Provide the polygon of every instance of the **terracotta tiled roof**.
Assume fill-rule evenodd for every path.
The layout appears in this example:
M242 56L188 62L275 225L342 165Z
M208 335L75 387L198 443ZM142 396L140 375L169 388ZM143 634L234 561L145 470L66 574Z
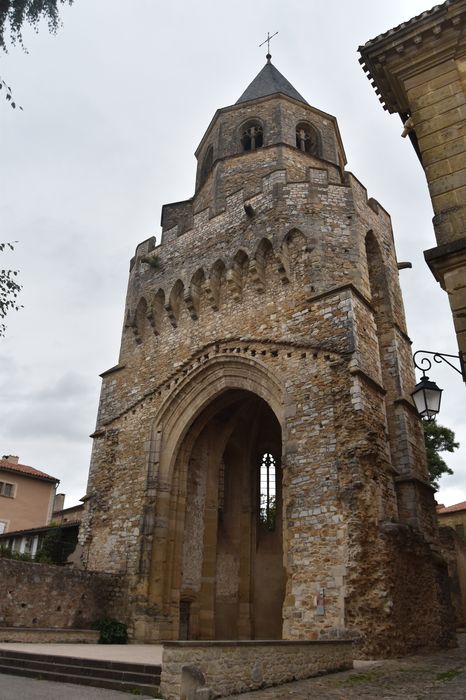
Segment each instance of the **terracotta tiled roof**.
M446 507L443 506L437 507L437 514L451 513L459 511L466 510L466 501L465 501Z
M44 480L58 483L60 480L52 476L34 468L26 465L18 464L8 461L4 459L0 459L0 470L10 471L11 472L21 474L25 476L36 478Z
M0 535L0 541L9 539L10 537L21 536L26 536L29 534L36 534L49 531L55 529L67 529L75 527L79 527L81 525L80 521L73 521L51 526L49 525L39 527L6 532Z

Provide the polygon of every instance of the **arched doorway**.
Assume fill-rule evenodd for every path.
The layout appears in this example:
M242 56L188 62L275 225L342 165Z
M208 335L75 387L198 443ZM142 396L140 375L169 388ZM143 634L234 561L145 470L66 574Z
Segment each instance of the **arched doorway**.
M179 636L183 639L278 639L282 633L282 611L285 583L283 564L282 529L281 463L282 441L280 424L266 401L250 391L230 388L217 396L197 417L186 432L175 462L179 494L177 523L184 525L176 535L183 540L176 548L181 559L177 568L179 579Z

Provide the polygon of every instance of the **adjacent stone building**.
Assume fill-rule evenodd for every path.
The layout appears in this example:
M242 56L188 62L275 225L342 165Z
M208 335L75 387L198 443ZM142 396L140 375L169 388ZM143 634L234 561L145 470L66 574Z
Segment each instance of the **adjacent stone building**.
M132 638L145 642L163 639L325 639L358 635L363 652L373 654L401 653L426 644L450 644L453 638L446 568L440 556L433 492L428 483L421 424L409 396L414 384L410 345L406 330L390 216L345 167L346 159L336 119L309 104L277 70L268 58L265 66L234 105L217 110L197 150L196 190L192 198L162 207L162 244L152 238L139 244L131 265L119 364L104 373L81 537L84 567L118 575L125 587Z
M419 157L426 176L435 214L433 222L438 247L425 251L425 258L434 276L448 294L460 351L466 356L466 0L448 0L370 41L359 48L362 64L378 95L383 107L391 113L399 113Z

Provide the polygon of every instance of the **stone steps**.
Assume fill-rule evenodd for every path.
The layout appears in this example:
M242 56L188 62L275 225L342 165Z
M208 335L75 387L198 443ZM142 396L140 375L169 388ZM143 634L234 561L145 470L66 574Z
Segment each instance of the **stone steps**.
M72 683L106 688L155 696L159 696L161 665L152 665L62 656L32 653L0 649L0 673L5 673L67 683Z

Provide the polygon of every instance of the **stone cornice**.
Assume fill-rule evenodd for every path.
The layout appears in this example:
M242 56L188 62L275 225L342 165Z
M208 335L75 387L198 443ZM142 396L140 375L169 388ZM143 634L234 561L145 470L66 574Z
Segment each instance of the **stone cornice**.
M392 113L397 112L404 113L410 111L403 83L406 79L455 57L460 36L466 22L466 0L455 0L436 7L365 44L358 49L361 55L360 61L384 108Z

